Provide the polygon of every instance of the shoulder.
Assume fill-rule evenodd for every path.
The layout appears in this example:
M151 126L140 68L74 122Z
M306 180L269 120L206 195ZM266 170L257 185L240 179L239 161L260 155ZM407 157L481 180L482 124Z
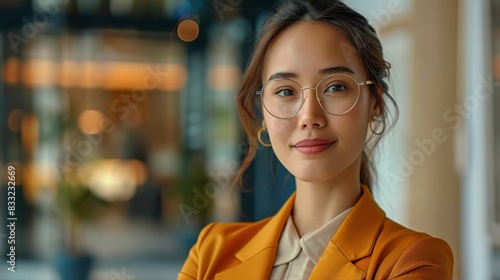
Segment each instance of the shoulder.
M372 257L379 261L380 268L386 268L381 270L387 273L387 278L391 279L401 277L414 277L420 279L451 279L453 268L453 254L449 245L443 240L424 233L411 230L389 219L386 219L374 248Z
M276 249L280 233L293 206L294 194L289 199L274 216L255 222L217 223L212 223L206 226L201 230L196 243L191 249L188 257L179 275L180 279L212 279L217 272L225 270L237 265L250 256L253 256L269 249Z
M257 222L221 223L211 223L204 227L199 234L197 242L190 250L189 255L182 268L179 274L178 279L186 280L206 278L206 275L211 275L216 272L212 270L230 267L236 263L235 254L268 223L270 218Z
M392 220L387 218L384 223L380 233L378 242L381 242L386 247L388 246L392 248L397 251L404 250L412 247L417 246L421 249L437 249L439 250L444 249L451 252L451 249L447 243L443 240L422 232L415 231L399 224Z
M209 224L202 229L199 235L198 242L199 243L211 242L216 240L223 239L225 243L229 242L234 239L242 241L241 239L246 237L251 238L266 225L270 218L268 218L263 220L255 222L240 222L226 223L214 222Z

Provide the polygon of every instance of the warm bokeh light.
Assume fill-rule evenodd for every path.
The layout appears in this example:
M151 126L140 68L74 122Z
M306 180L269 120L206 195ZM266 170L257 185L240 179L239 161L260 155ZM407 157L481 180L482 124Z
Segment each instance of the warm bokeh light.
M177 29L177 32L180 39L185 42L191 42L195 40L198 37L199 33L199 25L195 21L188 19L187 19L180 22Z
M44 188L48 190L54 190L54 189L58 183L58 176L62 175L57 173L57 167L54 162L46 161L32 161L25 164L23 170L23 180L24 194L27 200L32 203L35 203L41 192Z
M59 63L53 60L45 59L31 59L23 63L22 68L22 79L24 83L28 86L35 87L48 87L56 85L58 81L59 73Z
M130 199L134 196L138 184L137 179L138 175L132 167L132 165L128 161L109 159L111 160L101 160L87 164L92 165L84 172L88 172L89 177L86 181L91 192L100 198L107 201L126 201ZM84 176L79 175L80 178Z
M19 82L20 68L21 64L18 58L13 57L10 57L6 60L5 64L4 69L5 67L4 74L4 78L6 83L11 84L16 84Z
M103 82L106 77L104 74L106 70L102 68L103 64L97 61L85 60L80 63L79 67L78 72L78 81L80 82L79 87L89 89L95 88L99 88Z
M59 82L61 86L67 88L76 86L75 85L78 80L79 67L79 63L77 61L73 60L63 59L60 63L60 73Z
M181 64L154 64L127 62L107 62L99 68L107 70L101 74L106 76L102 83L101 87L110 90L127 90L131 92L134 90L143 90L147 92L154 91L159 91L163 90L168 91L178 91L184 88L187 80L187 70L185 66Z
M218 65L212 67L209 71L209 82L211 87L215 90L223 91L232 90L236 87L240 80L241 72L238 66L230 65Z
M8 83L18 83L16 71L21 71L24 84L29 87L36 87L59 86L66 88L100 89L109 90L124 90L132 92L133 90L156 91L178 91L183 89L187 80L187 69L182 63L166 63L160 64L156 63L115 61L74 60L64 59L58 62L50 60L32 59L22 63L16 60L12 60L5 67L5 78Z
M128 160L129 167L133 174L135 174L136 178L136 183L138 186L142 185L146 182L147 176L147 168L145 164L141 161L137 160L130 160L129 162Z
M23 146L25 150L30 154L37 145L39 137L39 123L37 118L35 115L31 114L31 115L26 116L22 119L21 128L21 137Z
M78 125L80 129L80 131L86 134L98 134L100 131L100 126L104 119L104 116L102 112L94 110L87 110L83 112L79 115L78 121Z
M167 64L165 68L165 72L168 73L165 77L164 86L163 86L165 90L170 91L178 91L182 90L185 86L187 82L188 76L188 72L186 66L185 66L181 64Z
M18 109L15 109L10 112L8 116L8 126L11 131L16 132L16 133L21 131L21 126L23 115L23 111Z

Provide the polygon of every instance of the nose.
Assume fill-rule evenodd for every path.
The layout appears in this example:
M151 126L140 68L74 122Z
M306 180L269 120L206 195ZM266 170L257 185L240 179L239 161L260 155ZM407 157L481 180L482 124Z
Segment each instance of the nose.
M299 122L298 124L300 128L320 128L326 126L326 119L325 112L317 99L316 88L310 88L303 88L303 94L304 98L302 107L299 113Z

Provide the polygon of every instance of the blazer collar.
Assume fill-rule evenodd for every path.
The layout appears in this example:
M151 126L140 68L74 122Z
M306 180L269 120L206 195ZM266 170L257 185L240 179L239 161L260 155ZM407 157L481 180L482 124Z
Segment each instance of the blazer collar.
M363 185L361 197L346 218L323 252L311 275L310 279L331 279L332 275L336 275L336 279L364 279L365 273L356 267L352 262L371 255L375 243L386 218L385 214L379 207L373 199L368 188ZM271 218L253 238L236 253L236 257L241 263L216 275L216 279L268 279L274 263L280 236L288 217L292 211L295 198L295 192L286 202L275 216Z

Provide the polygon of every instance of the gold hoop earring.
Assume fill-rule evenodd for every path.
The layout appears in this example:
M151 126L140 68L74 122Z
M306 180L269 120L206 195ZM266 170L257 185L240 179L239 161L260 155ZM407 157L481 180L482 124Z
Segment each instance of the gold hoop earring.
M385 131L386 128L385 119L386 118L382 117L372 116L372 120L369 124L370 129L373 134L378 136L382 135ZM382 129L380 132L376 132L374 128L373 127L373 123L375 123L376 122L382 122Z
M258 136L258 140L261 145L265 147L270 147L273 145L270 143L266 143L262 140L261 136L262 134L266 129L265 125L264 125L259 129L258 133L257 138Z

